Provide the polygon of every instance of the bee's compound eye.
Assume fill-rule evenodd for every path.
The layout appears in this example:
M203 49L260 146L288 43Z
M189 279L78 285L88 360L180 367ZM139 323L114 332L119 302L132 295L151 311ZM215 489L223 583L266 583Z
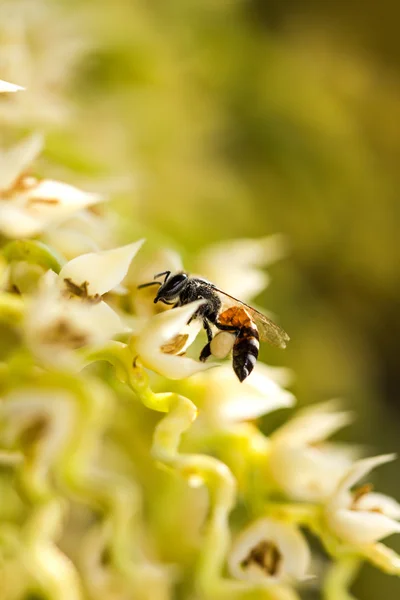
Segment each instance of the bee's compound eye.
M168 280L168 284L172 287L176 287L175 286L180 284L186 280L187 279L187 275L182 273L178 273L180 274L175 275Z
M210 343L210 350L212 355L216 358L220 359L225 358L229 354L233 347L236 338L236 334L226 331L221 331L215 335Z
M187 279L187 274L177 274L170 278L165 285L163 289L163 292L165 295L172 296L176 293L179 293L184 286Z

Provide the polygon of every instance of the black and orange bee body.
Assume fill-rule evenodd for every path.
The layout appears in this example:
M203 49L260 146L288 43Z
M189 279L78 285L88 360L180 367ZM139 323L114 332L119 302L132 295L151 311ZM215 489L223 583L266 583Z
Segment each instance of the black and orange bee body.
M160 285L153 302L161 302L176 307L185 305L200 299L207 301L199 307L190 320L197 318L202 319L208 338L208 342L200 354L200 360L205 361L211 354L211 345L213 334L210 324L214 325L219 330L232 332L236 337L232 347L233 369L240 381L246 379L253 369L258 357L260 339L285 349L289 337L283 330L267 317L258 311L217 288L214 284L198 277L191 277L185 273L178 273L172 276L169 270L155 276L155 279L165 275L164 282L155 281L141 285L140 288L156 285Z
M259 349L259 335L258 330L254 322L244 308L240 306L233 306L219 314L216 326L223 325L234 327L236 331L236 339L233 345L232 351L233 363L233 369L240 381L243 381L252 371L257 361Z

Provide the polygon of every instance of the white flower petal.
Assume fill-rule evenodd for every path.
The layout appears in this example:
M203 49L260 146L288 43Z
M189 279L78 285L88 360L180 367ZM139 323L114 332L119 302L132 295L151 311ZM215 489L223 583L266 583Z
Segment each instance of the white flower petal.
M6 202L0 202L0 232L7 236L7 237L21 239L19 238L30 237L36 235L42 230L42 225L36 218L26 213L24 209L14 205L8 201Z
M305 501L318 501L326 499L333 494L352 462L352 457L349 451L334 444L321 443L328 436L351 421L352 415L347 412L334 412L335 404L330 402L305 409L276 431L271 437L271 442L268 465L272 476L279 488L292 498Z
M104 251L97 253L91 253L74 258L63 267L59 275L61 281L69 279L78 286L80 286L87 282L89 295L93 296L97 294L102 295L117 286L124 278L129 268L131 261L142 245L145 240L140 240L135 243L109 250Z
M203 276L207 278L223 290L244 301L248 301L259 293L268 285L269 277L260 267L266 266L282 257L285 252L285 240L283 236L278 235L257 239L250 239L232 240L216 244L208 248L200 254L195 266L197 271Z
M375 467L393 460L396 455L388 454L369 458L357 461L346 473L325 508L325 513L328 524L334 534L350 543L357 544L371 544L395 532L400 532L400 524L390 517L400 518L400 506L392 499L384 495L369 492L368 488L362 487L352 493L348 490Z
M88 315L90 320L87 324L89 329L91 324L95 330L96 329L101 328L101 336L100 341L104 341L113 337L117 334L128 330L126 326L122 322L119 316L106 302L102 301L102 302L89 306Z
M374 492L370 492L361 496L357 501L357 510L362 511L373 511L380 512L386 516L393 519L400 519L400 504L394 499L386 495Z
M241 383L235 376L231 365L222 365L217 369L193 376L192 382L198 394L201 389L204 394L203 407L203 416L216 422L230 423L254 419L278 409L292 407L296 401L293 395L280 387L270 376L270 368L261 363L257 363L251 375Z
M0 189L5 190L10 189L20 175L23 174L40 153L43 147L44 140L41 134L35 133L10 149L4 152L0 156Z
M234 543L228 559L228 564L231 575L238 579L252 581L257 583L272 582L295 579L302 580L306 578L310 562L310 552L306 540L297 528L285 523L264 518L253 523L240 534ZM279 560L277 564L275 573L268 573L268 569L264 568L255 561L251 560L251 552L264 542L274 545L279 554Z
M327 499L335 490L339 482L351 463L351 458L346 452L340 453L326 446L315 447L292 445L285 443L271 443L268 461L269 468L273 478L280 488L291 498L302 501L315 502Z
M3 80L0 80L0 93L10 93L24 90L25 88L21 86L7 82Z
M71 185L61 182L50 180L42 180L36 185L24 193L25 203L25 209L31 214L40 219L43 225L64 219L71 214L101 201L101 197L97 194L89 193L83 191Z
M281 441L286 440L291 444L309 444L318 442L328 437L338 430L351 422L353 418L351 412L327 412L319 406L306 409L300 412L292 419L278 430L274 435L274 439Z
M292 407L295 403L295 399L293 395L279 386L271 379L265 377L261 369L256 366L250 376L242 383L238 382L237 385L241 386L241 390L231 396L231 400L221 404L219 412L222 418L232 422L254 419L279 409ZM228 376L232 378L232 368L229 366L229 374L225 371Z
M80 255L100 251L99 247L91 237L73 229L73 228L61 226L62 227L50 228L45 232L44 241L68 260L75 258Z
M178 335L186 326L190 318L198 308L204 301L200 300L181 307L166 311L150 318L145 324L144 328L134 340L134 344L135 350L139 356L142 363L147 367L171 379L178 379L185 378L200 371L208 369L215 365L211 363L201 363L189 358L165 353L161 351L161 347Z
M372 470L378 466L392 461L396 458L396 454L387 454L368 458L357 461L351 468L341 482L337 493L348 490L356 483Z
M104 302L93 305L78 298L69 299L62 296L58 284L58 276L50 270L43 277L37 294L30 299L25 320L25 335L27 344L34 354L47 364L75 369L81 365L76 349L83 346L96 346L104 343L125 329L118 315Z
M331 528L340 538L352 544L370 544L375 542L396 532L400 532L400 523L386 516L379 513L354 510L341 509L329 514L328 521Z

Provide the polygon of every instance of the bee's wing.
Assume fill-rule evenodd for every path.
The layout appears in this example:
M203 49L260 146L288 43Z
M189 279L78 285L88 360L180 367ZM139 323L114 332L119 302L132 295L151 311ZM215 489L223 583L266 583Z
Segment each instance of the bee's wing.
M286 332L265 315L243 302L230 295L213 285L213 288L220 294L223 305L227 307L232 306L242 306L249 314L256 325L259 333L260 339L280 348L285 348L290 338Z

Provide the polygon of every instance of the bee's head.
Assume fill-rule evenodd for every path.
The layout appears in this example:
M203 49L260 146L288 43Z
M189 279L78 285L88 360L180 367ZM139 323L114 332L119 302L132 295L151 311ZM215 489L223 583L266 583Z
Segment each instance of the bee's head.
M170 303L178 298L181 293L187 285L188 278L187 274L183 273L179 273L171 277L167 275L167 276L163 283L160 287L154 300L154 304L160 301L166 303Z
M179 296L186 286L189 278L187 274L183 273L178 273L172 276L170 271L166 271L154 276L154 280L161 276L166 275L162 284L160 281L154 281L147 283L138 286L138 289L149 287L155 285L160 286L154 301L155 304L160 301L166 304L172 304Z

